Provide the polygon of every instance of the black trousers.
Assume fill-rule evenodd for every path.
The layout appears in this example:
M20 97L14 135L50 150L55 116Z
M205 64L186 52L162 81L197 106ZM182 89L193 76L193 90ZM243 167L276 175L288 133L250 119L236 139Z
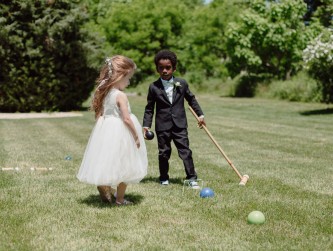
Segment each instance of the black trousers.
M159 153L159 167L160 175L159 180L162 181L169 180L169 174L168 176L169 168L169 160L172 152L171 145L172 140L177 148L179 157L182 159L184 166L186 174L186 179L197 179L197 175L195 169L192 157L192 152L189 147L188 133L186 128L179 128L175 126L171 129L166 131L162 131L156 132L157 136Z

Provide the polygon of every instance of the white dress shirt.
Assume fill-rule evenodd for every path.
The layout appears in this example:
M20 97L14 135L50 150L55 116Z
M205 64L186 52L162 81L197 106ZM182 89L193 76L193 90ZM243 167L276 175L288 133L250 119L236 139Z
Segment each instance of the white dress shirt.
M173 95L174 85L173 76L169 81L161 79L163 85L170 103L172 103Z

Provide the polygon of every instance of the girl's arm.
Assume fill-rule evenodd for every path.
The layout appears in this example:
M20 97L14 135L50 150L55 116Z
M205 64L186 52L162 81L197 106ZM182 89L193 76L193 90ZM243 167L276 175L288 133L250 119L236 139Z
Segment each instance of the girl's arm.
M128 101L127 97L124 93L120 92L117 96L116 100L117 102L118 107L119 107L121 112L122 118L124 122L129 129L133 137L138 148L140 147L140 143L137 132L135 128L128 109L128 104L127 106Z

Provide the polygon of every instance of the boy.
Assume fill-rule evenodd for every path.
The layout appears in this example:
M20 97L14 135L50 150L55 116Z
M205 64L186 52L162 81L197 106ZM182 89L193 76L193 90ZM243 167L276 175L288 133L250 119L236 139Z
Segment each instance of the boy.
M159 179L161 185L169 185L169 161L171 153L171 142L172 140L177 148L179 157L183 160L186 175L186 179L190 180L189 185L194 189L200 189L197 181L197 176L192 157L192 152L189 147L189 143L187 127L187 121L184 104L185 99L200 118L199 127L205 124L203 113L195 97L191 92L187 83L184 79L174 77L173 74L176 70L177 60L176 54L168 50L162 50L155 55L155 63L156 69L160 76L160 78L151 84L149 87L143 121L144 134L151 127L154 113L155 106L156 106L155 125L155 129L158 143L159 155L159 167L160 175Z

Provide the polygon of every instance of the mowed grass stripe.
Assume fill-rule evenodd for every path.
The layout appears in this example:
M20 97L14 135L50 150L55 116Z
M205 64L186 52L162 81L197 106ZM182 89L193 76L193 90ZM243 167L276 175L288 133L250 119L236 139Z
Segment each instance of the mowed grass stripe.
M156 138L152 141L146 141L149 161L148 176L138 185L129 186L127 197L136 202L135 206L122 208L101 204L96 187L78 182L75 177L87 142L94 124L93 114L85 111L83 117L73 118L14 121L0 120L0 133L4 150L0 151L0 163L13 164L19 163L27 167L35 164L52 166L55 170L47 172L31 172L26 169L21 172L0 172L0 193L0 250L193 250L332 250L332 195L331 180L332 114L303 116L302 112L322 110L325 105L281 102L256 99L231 99L212 96L199 96L199 100L204 110L208 128L242 174L249 173L250 179L246 187L238 186L239 179L202 129L198 129L193 115L188 112L190 142L199 177L215 191L215 198L201 199L196 191L188 189L183 190L184 168L174 147L170 163L171 186L161 187L158 183L158 155ZM264 225L256 226L247 224L246 217L252 210L261 210L267 218ZM141 122L145 102L145 97L129 97L133 112ZM63 159L69 154L74 158L70 162Z
M5 163L2 165L11 166L17 166L27 168L32 166L43 167L48 167L48 165L57 163L57 160L62 160L68 155L74 155L78 158L81 158L83 146L88 140L93 123L91 123L91 128L85 126L85 120L81 121L79 120L81 119L66 118L62 119L31 119L16 121L8 121L7 131L11 132L21 132L18 134L10 133L6 135L3 142L4 150L10 157L11 163ZM19 138L20 144L15 143ZM80 137L82 134L86 136L85 138Z

